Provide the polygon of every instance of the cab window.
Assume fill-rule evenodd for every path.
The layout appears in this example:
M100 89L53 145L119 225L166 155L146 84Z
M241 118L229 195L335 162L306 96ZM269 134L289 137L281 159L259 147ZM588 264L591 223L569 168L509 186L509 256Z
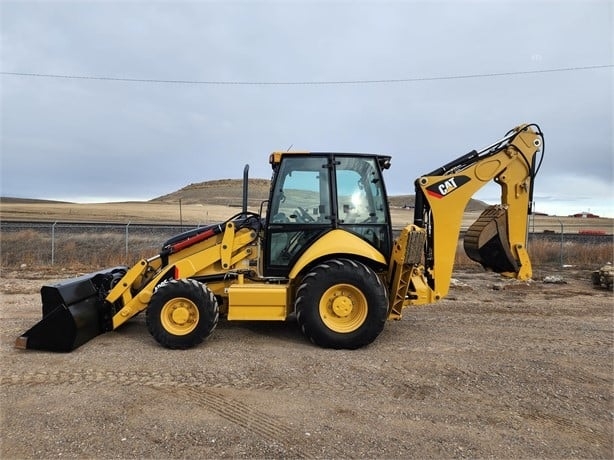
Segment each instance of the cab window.
M339 226L364 238L385 254L389 254L390 240L388 221L388 212L386 204L386 197L380 170L377 166L374 158L350 157L337 156L336 161L336 171L335 175L337 188L337 195Z

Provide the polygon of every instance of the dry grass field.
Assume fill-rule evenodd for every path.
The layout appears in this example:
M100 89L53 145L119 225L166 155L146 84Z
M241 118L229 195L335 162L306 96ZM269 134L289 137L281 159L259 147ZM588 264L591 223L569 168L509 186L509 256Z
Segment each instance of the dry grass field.
M143 202L94 203L87 204L8 198L0 198L0 221L6 223L19 221L46 224L50 229L54 223L112 223L126 226L139 224L160 225L176 225L184 229L225 221L242 210L243 186L241 179L223 179L188 185L172 193ZM131 264L135 260L153 255L163 241L172 235L161 232L142 235L132 232L128 242L123 232L99 229L95 232L85 231L80 235L71 230L69 235L56 234L52 244L50 232L33 231L25 223L20 231L4 232L0 236L1 266L45 265L52 261L73 266L102 266L119 263ZM529 229L532 234L549 233L571 235L589 233L613 235L614 220L607 218L577 218L537 215L530 218ZM599 245L571 245L564 248L566 256L576 264L598 263L612 261L612 241L604 243L602 238ZM389 197L393 229L399 229L413 222L414 197L410 195ZM248 211L259 213L268 196L269 180L250 178L248 190ZM563 261L561 243L551 240L531 246L532 258L537 262L550 263ZM465 230L474 222L487 204L472 199L466 209L461 228ZM457 265L472 264L460 249L457 255Z
M224 221L241 211L241 187L237 180L225 180L191 185L174 193L145 202L98 203L86 204L34 200L0 199L0 221L7 223L20 221L44 224L51 228L54 223L114 223L120 225L150 224L155 225L177 225L185 229ZM130 264L143 257L150 257L170 235L161 233L144 236L131 232L129 249L123 231L112 233L101 229L95 233L72 234L63 237L58 231L52 244L50 232L33 231L25 223L21 231L3 232L0 236L1 263L3 267L26 264L30 266L48 265L54 259L56 263L78 266L97 267L120 263ZM612 238L601 239L599 244L582 245L566 241L565 247L555 238L530 246L533 263L570 263L586 266L614 261ZM536 215L530 218L529 229L532 234L552 233L565 236L586 233L613 235L614 220L607 218L578 218ZM403 208L403 204L413 204L413 196L399 196L390 198L393 228L399 229L413 221L413 210ZM259 212L268 189L265 181L255 179L250 189L249 211ZM461 229L467 229L477 218L486 204L472 200L464 216ZM472 265L460 247L457 256L457 266Z
M16 202L3 200L0 205L0 221L90 222L167 224L183 224L187 226L215 222L222 222L241 210L239 202L233 202L229 205L211 204L168 202L160 201L82 204L74 203L40 202ZM614 218L578 218L558 216L546 216L536 215L531 217L531 230L540 233L546 231L560 233L562 228L565 233L594 232L608 234L614 234ZM399 228L413 221L413 210L398 207L391 207L392 225ZM479 217L480 210L465 212L462 228L466 228ZM259 206L248 206L250 211L259 213Z
M182 204L180 209L179 203L147 202L97 203L89 204L67 203L51 203L39 202L23 203L3 202L0 208L0 220L5 221L15 221L82 222L136 223L179 224L181 220L194 225L205 222L222 221L240 211L240 208L221 205Z
M171 193L143 202L98 203L88 204L7 198L0 198L0 221L88 222L167 224L180 224L195 226L207 223L222 222L240 211L243 195L242 179L222 179L191 184ZM592 232L614 234L614 218L594 218L588 219L552 216L531 216L531 231L540 233L544 231L569 233ZM415 198L411 195L389 196L393 227L400 228L413 221L413 210L403 206L413 206ZM266 179L250 179L248 186L248 209L253 212L259 212L261 205L268 197L270 182ZM487 204L478 200L470 200L463 221L462 228L466 228L476 219Z

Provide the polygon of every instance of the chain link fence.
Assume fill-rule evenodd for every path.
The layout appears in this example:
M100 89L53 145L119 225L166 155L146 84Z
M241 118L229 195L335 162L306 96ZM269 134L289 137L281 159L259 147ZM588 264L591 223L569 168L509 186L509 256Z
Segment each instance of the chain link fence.
M83 265L104 267L114 264L126 264L130 265L141 258L150 257L158 253L166 240L182 232L205 224L189 225L163 225L99 223L37 222L0 222L0 248L2 267L28 265ZM592 246L603 246L603 257L612 261L613 236L611 228L586 231L586 223L571 224L560 221L558 230L553 230L552 224L543 227L530 221L528 246L529 252L538 254L547 246L550 254L546 257L550 263L556 262L562 265L575 262L569 258L578 259L577 254L583 251L588 259L592 257L586 250Z
M3 266L12 266L25 264L32 265L83 264L105 265L111 263L129 264L142 257L149 257L159 252L164 241L189 228L185 226L175 225L158 225L97 223L35 222L1 222L0 227L0 251Z

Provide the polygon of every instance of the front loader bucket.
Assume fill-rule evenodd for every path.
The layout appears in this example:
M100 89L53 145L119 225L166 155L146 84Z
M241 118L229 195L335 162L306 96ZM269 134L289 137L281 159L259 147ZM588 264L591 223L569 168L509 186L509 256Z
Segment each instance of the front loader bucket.
M484 268L492 270L497 273L514 272L518 272L519 268L519 264L511 252L508 234L507 210L503 207L499 205L493 205L485 209L480 216L470 227L467 231L464 238L464 248L467 255L473 260L481 264Z
M108 291L112 286L126 271L126 267L116 267L40 288L41 292L43 319L16 339L15 346L22 349L32 349L61 352L69 352L95 337L111 329L110 323L111 307L104 299Z

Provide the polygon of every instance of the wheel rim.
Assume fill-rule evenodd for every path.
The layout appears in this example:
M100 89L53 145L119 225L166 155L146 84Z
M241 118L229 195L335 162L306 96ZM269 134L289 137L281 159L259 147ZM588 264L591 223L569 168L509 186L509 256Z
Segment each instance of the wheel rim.
M165 304L160 313L162 325L167 332L174 335L187 335L195 329L199 320L199 313L197 305L189 299L179 297L170 300Z
M368 306L366 298L360 289L352 285L346 284L338 284L331 287L325 291L320 300L319 308L320 316L324 324L334 332L345 333L353 332L363 324L367 316L368 310Z

